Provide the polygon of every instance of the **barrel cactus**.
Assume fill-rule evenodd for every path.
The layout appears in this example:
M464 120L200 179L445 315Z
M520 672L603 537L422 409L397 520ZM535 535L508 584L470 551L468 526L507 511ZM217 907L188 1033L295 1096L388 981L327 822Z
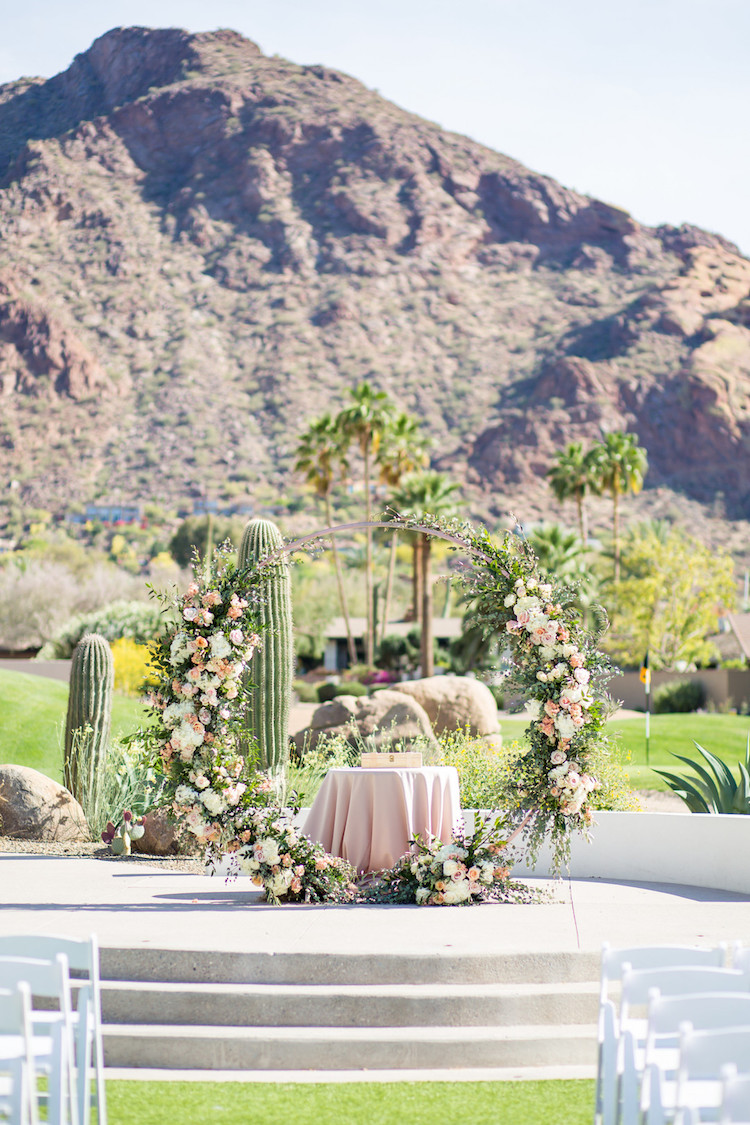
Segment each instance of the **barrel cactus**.
M71 666L69 696L65 732L64 763L64 783L87 813L97 805L96 797L102 779L110 735L114 673L113 657L108 641L97 633L83 635L74 652Z
M259 587L261 602L261 647L254 655L246 674L248 701L246 722L249 739L257 743L260 768L276 770L286 763L288 752L288 730L294 659L291 582L288 564L281 558L266 569ZM238 564L240 568L255 564L283 548L283 537L274 523L263 519L252 519L246 525L240 546Z

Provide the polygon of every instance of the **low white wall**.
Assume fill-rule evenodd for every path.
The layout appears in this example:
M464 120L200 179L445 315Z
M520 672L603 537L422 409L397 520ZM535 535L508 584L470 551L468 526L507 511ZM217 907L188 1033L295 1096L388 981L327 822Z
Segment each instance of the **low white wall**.
M746 861L750 851L750 816L680 813L598 812L590 843L576 833L571 840L570 877L697 886L750 895L750 864ZM551 853L548 848L542 848L536 868L531 869L522 864L513 867L514 876L521 878L526 875L545 876L549 874ZM473 810L464 810L467 832L473 831L475 815ZM309 809L302 809L295 822L302 829ZM482 812L494 819L497 814ZM223 866L215 873L224 874Z
M634 812L598 812L590 843L576 833L572 839L570 873L572 878L590 878L696 886L750 894L750 866L747 862L750 846L750 816L681 813L673 814ZM543 847L534 871L524 866L514 867L514 874L521 878L525 874L545 875L549 872L550 850Z

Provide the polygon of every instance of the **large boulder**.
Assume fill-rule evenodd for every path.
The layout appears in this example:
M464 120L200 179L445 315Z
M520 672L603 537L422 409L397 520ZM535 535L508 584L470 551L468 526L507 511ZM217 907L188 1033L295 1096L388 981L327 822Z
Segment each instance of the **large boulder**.
M322 736L341 735L355 747L361 740L367 741L367 749L376 750L396 742L409 743L418 739L434 744L435 740L429 719L419 702L389 689L382 689L369 696L357 697L344 694L319 706L313 714L310 725L294 737L299 749L314 749Z
M132 841L132 852L146 855L165 856L180 854L180 846L176 824L164 809L158 809L146 814L142 820L145 835Z
M500 726L496 702L489 688L478 680L467 677L447 675L430 677L418 680L406 681L393 685L393 691L405 694L419 703L426 713L436 734L468 727L472 735L486 736L499 734Z
M0 834L20 839L45 842L78 842L90 840L90 833L83 810L78 802L66 788L38 771L27 767L12 765L0 765Z

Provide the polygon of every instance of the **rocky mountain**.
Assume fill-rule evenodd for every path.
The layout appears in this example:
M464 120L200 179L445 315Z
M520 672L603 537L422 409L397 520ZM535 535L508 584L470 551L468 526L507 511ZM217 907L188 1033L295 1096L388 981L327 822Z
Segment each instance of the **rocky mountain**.
M651 495L716 506L731 519L750 517L750 262L721 237L688 226L647 228L618 207L578 194L502 155L409 114L343 73L264 56L256 45L230 30L204 34L130 28L111 30L52 79L25 79L0 87L0 487L12 480L26 501L50 508L106 496L177 501L206 492L224 498L249 493L263 480L281 493L289 484L292 450L307 419L342 402L348 387L367 377L424 420L435 439L434 463L464 480L473 512L494 518L519 505L533 515L551 503L542 475L564 441L597 439L603 428L630 428L649 450Z

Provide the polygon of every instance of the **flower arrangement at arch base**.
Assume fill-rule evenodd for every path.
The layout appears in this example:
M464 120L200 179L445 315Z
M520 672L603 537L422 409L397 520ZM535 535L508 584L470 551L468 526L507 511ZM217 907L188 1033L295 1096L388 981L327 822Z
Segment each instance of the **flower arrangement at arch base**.
M374 879L364 890L364 901L435 906L466 905L484 903L527 903L540 901L540 893L527 885L511 880L512 853L508 850L509 839L503 837L502 823L499 817L492 825L485 824L472 834L465 834L463 829L457 830L447 844L439 840L423 841L418 835L413 839L411 852L402 857L392 868L378 873Z

